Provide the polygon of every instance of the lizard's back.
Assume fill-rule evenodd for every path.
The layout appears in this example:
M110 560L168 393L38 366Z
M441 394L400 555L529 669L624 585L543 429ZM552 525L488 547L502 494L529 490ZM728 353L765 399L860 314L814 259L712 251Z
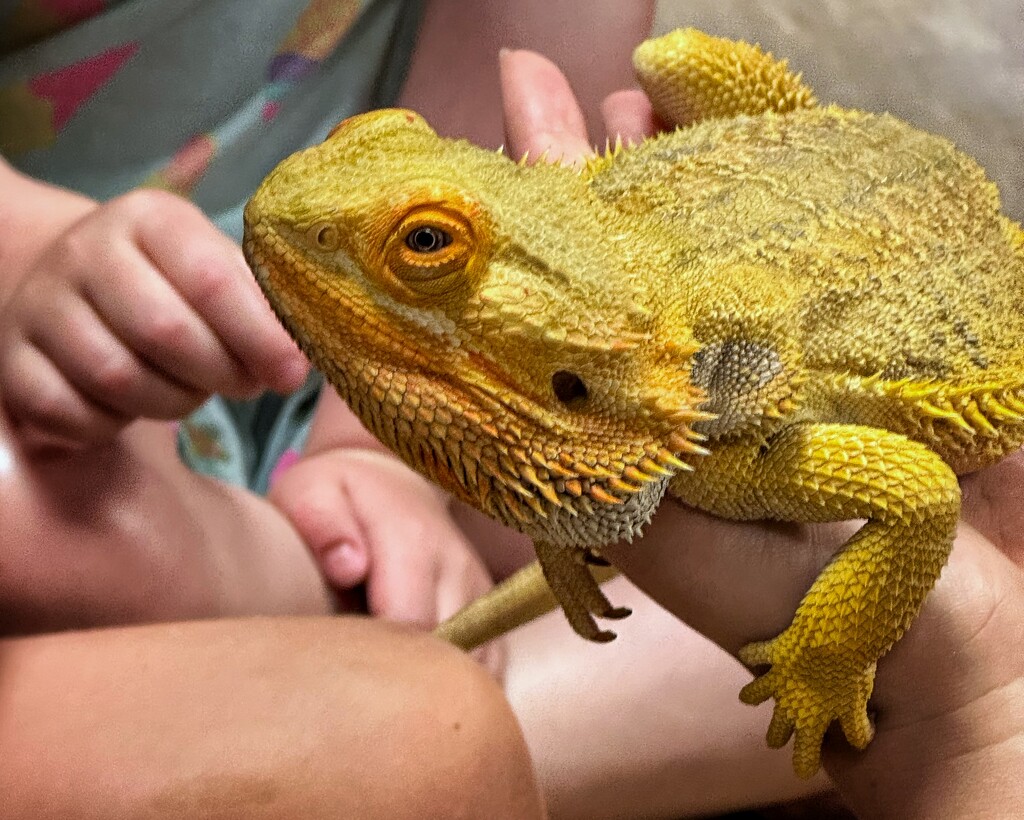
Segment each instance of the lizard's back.
M817 383L815 404L804 410L820 421L847 421L888 427L928 442L959 470L972 469L1021 444L1020 424L998 432L1000 412L1017 413L1024 371L1024 233L1000 213L998 192L977 164L944 139L917 130L894 118L832 108L813 108L785 114L706 121L650 141L596 170L592 184L596 194L627 212L649 215L679 231L680 265L669 277L714 276L716 271L743 269L769 278L789 299L789 332L796 335L808 377Z

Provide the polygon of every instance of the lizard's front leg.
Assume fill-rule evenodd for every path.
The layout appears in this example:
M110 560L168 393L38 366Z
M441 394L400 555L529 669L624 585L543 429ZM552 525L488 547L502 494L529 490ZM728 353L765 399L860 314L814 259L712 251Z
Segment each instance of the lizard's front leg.
M678 476L671 490L688 503L728 518L818 522L866 518L866 522L820 574L800 604L791 625L774 639L746 645L738 656L749 667L771 667L742 690L740 699L752 705L773 697L776 705L766 739L770 746L782 747L795 732L794 767L799 776L809 777L818 769L824 732L836 720L852 745L864 749L874 734L866 712L877 661L901 637L917 613L948 558L959 514L960 494L955 474L933 451L902 436L874 428L841 425L801 424L785 428L761 446L733 444L719 447L690 475Z
M568 621L576 633L589 640L597 642L608 642L615 638L615 633L597 628L594 616L613 619L624 618L630 614L630 609L622 607L613 607L602 591L587 563L585 551L553 545L543 541L537 541L535 548L544 576L554 596L561 606Z

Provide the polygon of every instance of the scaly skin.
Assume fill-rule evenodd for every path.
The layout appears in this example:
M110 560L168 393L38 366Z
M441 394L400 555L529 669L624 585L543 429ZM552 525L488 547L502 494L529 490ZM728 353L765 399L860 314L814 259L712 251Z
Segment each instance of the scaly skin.
M533 536L545 576L574 628L588 639L607 640L592 616L621 617L600 591L587 566L603 547L638 534L666 492L721 517L806 522L867 519L813 584L784 633L741 650L745 664L770 667L740 693L745 702L776 701L767 741L781 747L795 731L795 770L806 777L818 769L823 732L835 720L858 749L872 739L866 710L876 663L909 626L947 559L961 502L956 475L991 463L1024 443L1024 244L1019 228L1000 214L997 191L974 162L947 142L889 117L819 106L799 78L759 49L687 30L645 44L636 51L637 73L663 119L686 127L595 160L581 172L550 164L527 167L461 142L440 139L411 111L381 111L347 120L322 144L287 159L267 179L247 207L247 258L281 319L367 425L408 463L477 508ZM441 628L462 646L482 642L547 606L536 569L530 569Z

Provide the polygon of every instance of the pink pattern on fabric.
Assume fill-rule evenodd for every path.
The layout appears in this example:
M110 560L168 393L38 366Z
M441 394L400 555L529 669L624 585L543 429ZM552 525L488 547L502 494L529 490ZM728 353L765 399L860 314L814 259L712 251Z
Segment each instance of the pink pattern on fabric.
M266 122L271 122L277 115L281 107L280 101L269 101L264 104L261 113L262 119Z
M273 486L280 477L291 467L300 460L300 452L290 448L284 451L270 473L268 481L268 485Z
M216 142L212 135L202 134L195 136L176 152L170 163L163 171L163 177L168 188L182 195L188 195L206 171L217 150Z
M27 84L33 94L49 101L53 106L53 129L59 132L81 106L111 79L117 72L138 50L138 43L129 43L49 73L38 75Z

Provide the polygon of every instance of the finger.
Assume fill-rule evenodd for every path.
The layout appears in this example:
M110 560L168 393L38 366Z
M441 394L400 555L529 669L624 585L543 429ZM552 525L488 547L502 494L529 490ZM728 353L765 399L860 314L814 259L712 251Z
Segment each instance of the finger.
M436 488L388 455L367 451L349 454L348 492L367 538L371 560L367 589L367 599L371 614L432 629L438 622L438 587L443 573L468 547L448 513L442 496Z
M282 392L289 392L301 386L309 370L309 364L274 315L255 282L239 248L226 240L222 245L223 252L219 253L213 241L208 248L190 246L186 259L175 258L173 248L165 239L153 237L147 246L160 267L178 264L174 275L175 285L193 308L198 311L225 346L258 383Z
M82 296L117 337L140 357L181 385L208 394L217 392L233 396L250 395L260 388L259 383L225 346L200 315L188 305L144 254L134 247L126 244L119 247L100 263L107 274L106 281L98 282L86 277L82 283ZM123 287L111 286L113 281L125 283Z
M506 128L507 150L514 159L528 152L531 157L540 157L546 150L552 159L562 157L569 162L576 161L593 153L586 129L584 116L566 78L554 63L537 54L527 51L502 51L499 58L500 73Z
M664 129L658 120L646 95L637 88L615 92L606 97L600 106L607 136L613 141L618 137L624 144L637 144Z
M438 621L442 621L453 615L464 606L489 591L493 586L493 581L482 561L469 543L465 541L460 532L452 532L452 541L446 548L446 552L453 557L442 565L437 586L437 600L436 609Z
M369 561L365 583L368 607L372 614L429 628L437 624L437 589L442 559L461 536L448 515L437 490L391 457L375 451L330 451L300 461L280 476L271 490L271 499L282 509L319 557L340 543L363 546ZM320 553L316 544L329 545Z
M353 503L348 494L344 475L345 465L334 453L300 461L279 476L271 488L269 497L293 524L317 562L323 575L332 586L340 590L351 589L366 581L370 564L370 550L365 532L353 512Z
M461 538L461 528L458 534L453 534L453 541L446 547L450 560L442 564L437 586L437 623L443 622L469 603L487 593L494 585L493 579L476 551L470 543ZM472 651L472 656L498 680L503 679L506 657L505 640L493 640Z
M22 440L36 442L63 442L70 448L112 440L128 421L92 403L76 391L53 362L36 347L23 339L11 344L2 365L0 380L4 385L3 402L16 427L25 433Z
M1019 565L1024 565L1024 506L1021 502L1024 497L1024 453L1018 452L996 464L961 479L963 496L962 515L965 520L1008 555Z
M332 586L340 590L349 590L365 582L368 575L370 564L368 551L363 544L344 539L332 543L320 552L320 566L323 575Z
M404 623L410 623L425 630L433 629L438 624L437 603L434 592L437 584L438 567L433 560L433 549L428 553L418 552L412 549L393 549L400 544L394 541L390 550L375 550L367 584L367 600L370 610L370 614ZM407 544L401 546L408 547L423 546Z
M146 200L140 205L133 205L151 218L138 218L136 236L140 249L193 309L200 315L224 346L258 383L280 390L292 390L300 385L309 367L262 296L237 244L216 230L200 211L184 201L175 197L168 200L161 198L154 204ZM164 219L152 218L153 211L165 215Z
M106 326L102 320L84 300L69 294L54 310L60 321L44 321L32 330L29 340L54 363L80 395L95 405L116 416L131 418L142 417L164 419L180 418L200 405L205 399L205 393L178 384L157 373L132 353Z
M376 543L372 550L370 574L367 583L367 599L370 613L394 621L412 624L425 629L432 628L438 624L436 593L439 567L436 559L441 546L429 533L430 526L409 511L402 496L403 510L402 515L383 515L373 528L371 539Z

